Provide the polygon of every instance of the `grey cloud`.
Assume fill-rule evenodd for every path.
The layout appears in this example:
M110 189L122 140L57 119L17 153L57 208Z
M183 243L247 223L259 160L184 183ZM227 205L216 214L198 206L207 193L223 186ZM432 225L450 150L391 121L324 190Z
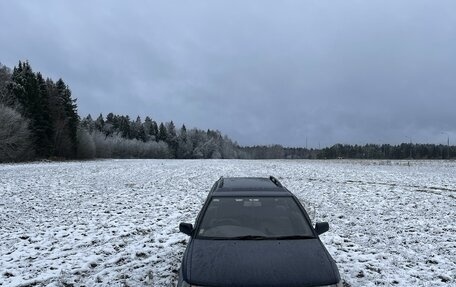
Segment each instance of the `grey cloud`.
M456 5L451 1L352 1L327 1L228 1L154 2L114 3L110 1L81 1L75 2L47 1L33 2L5 1L0 4L4 17L0 18L1 62L13 67L19 59L29 59L34 68L56 79L61 77L69 84L78 100L81 115L113 112L141 116L149 115L160 121L174 120L178 124L221 130L242 144L263 144L304 145L307 137L310 146L329 145L339 142L346 143L401 143L411 137L418 142L441 143L445 137L442 131L456 137L455 91L456 57L456 19L453 15Z

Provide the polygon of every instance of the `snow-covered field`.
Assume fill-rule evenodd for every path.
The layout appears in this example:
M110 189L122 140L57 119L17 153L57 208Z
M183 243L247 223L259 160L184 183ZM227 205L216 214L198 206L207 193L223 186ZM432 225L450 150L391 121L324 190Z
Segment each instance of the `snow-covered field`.
M221 176L276 176L305 203L316 220L330 222L330 231L320 236L337 263L346 286L456 286L456 162L432 161L347 161L251 161L229 160L109 160L105 161L0 165L0 286L174 286L187 236L178 233L179 221L193 222L212 183Z

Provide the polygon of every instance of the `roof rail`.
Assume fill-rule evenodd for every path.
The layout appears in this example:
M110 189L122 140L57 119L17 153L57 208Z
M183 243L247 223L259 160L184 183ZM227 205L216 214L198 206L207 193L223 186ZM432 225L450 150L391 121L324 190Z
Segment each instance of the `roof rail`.
M217 187L220 188L222 188L224 183L224 178L225 177L221 176L218 181L219 182Z
M283 187L282 185L275 177L271 176L268 178L277 186L282 188Z

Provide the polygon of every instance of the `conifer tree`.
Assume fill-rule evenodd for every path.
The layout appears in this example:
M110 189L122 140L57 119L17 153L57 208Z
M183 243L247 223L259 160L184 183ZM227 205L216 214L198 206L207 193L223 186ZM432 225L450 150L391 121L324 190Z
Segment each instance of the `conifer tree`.
M147 140L147 137L144 126L142 122L140 117L138 116L134 124L135 132L135 138L144 142L148 141Z
M15 109L18 104L16 99L12 93L14 82L12 80L12 73L10 69L8 67L4 66L0 63L0 103L11 108Z
M54 109L54 113L56 116L54 121L55 131L55 138L56 156L72 158L76 156L77 146L77 130L79 122L79 117L77 113L77 109L76 100L71 99L71 92L62 79L59 79L55 85L55 97L54 101L56 105Z
M172 121L167 124L167 129L168 133L166 142L167 142L170 148L170 150L174 157L177 155L178 145L178 139L174 123Z
M145 120L142 126L144 126L143 127L146 137L147 142L150 138L151 140L150 134L151 136L152 122L152 121L150 117L148 116L146 116Z
M131 139L130 122L129 116L128 115L126 116L121 116L119 119L119 130L122 137L126 138Z
M179 135L182 141L185 142L187 141L187 130L185 124L183 124L180 130Z
M103 131L103 130L105 123L104 119L102 114L100 112L100 114L95 121L94 126L95 124L95 128L99 131Z
M137 139L139 140L140 127L142 126L142 122L140 117L138 115L135 122L131 121L130 124L130 139Z
M17 84L11 88L13 88L13 92L16 98L20 105L19 109L23 116L32 120L32 132L33 130L33 115L36 109L35 104L35 99L38 94L38 87L35 75L32 70L28 62L22 63L20 60L18 66L13 69L12 80Z
M53 128L49 108L49 99L46 84L40 73L34 74L30 65L28 62L19 62L18 66L13 69L12 80L15 84L10 86L12 89L12 93L19 104L18 108L22 115L30 121L29 128L32 134L33 146L38 157L49 157L52 153L52 144Z
M152 123L150 131L151 138L154 138L158 143L158 139L159 129L157 123L157 122L152 120Z
M113 113L109 113L106 118L106 120L104 126L104 134L107 136L109 136L113 134L115 129L115 123L116 119Z
M95 124L90 114L88 114L88 116L86 118L82 119L80 124L81 126L82 127L86 129L89 133L93 133L93 132L95 129Z
M68 121L68 123L70 138L72 142L72 148L73 152L71 157L76 157L78 143L77 138L77 131L79 123L79 116L77 112L77 110L76 99L72 99L70 90L67 85L67 87L65 95L65 108L66 114Z
M178 148L176 156L178 158L191 158L191 157L193 150L192 144L188 137L186 126L183 124L179 132L178 139Z
M37 108L36 106L37 111L35 114L35 134L37 142L36 145L36 149L37 154L44 157L50 157L53 153L53 143L54 131L53 120L51 116L49 95L46 82L39 71L36 76L38 87L38 97L36 101Z
M168 133L166 128L164 124L162 123L160 123L158 131L158 135L157 139L158 141L162 141L166 142L168 138Z

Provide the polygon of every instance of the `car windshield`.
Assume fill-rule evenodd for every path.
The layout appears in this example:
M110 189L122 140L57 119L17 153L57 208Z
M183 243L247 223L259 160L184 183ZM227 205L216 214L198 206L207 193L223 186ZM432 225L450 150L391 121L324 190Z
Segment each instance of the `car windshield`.
M198 238L233 239L293 239L314 237L309 225L297 203L292 197L214 197L209 204L203 218L198 231Z

